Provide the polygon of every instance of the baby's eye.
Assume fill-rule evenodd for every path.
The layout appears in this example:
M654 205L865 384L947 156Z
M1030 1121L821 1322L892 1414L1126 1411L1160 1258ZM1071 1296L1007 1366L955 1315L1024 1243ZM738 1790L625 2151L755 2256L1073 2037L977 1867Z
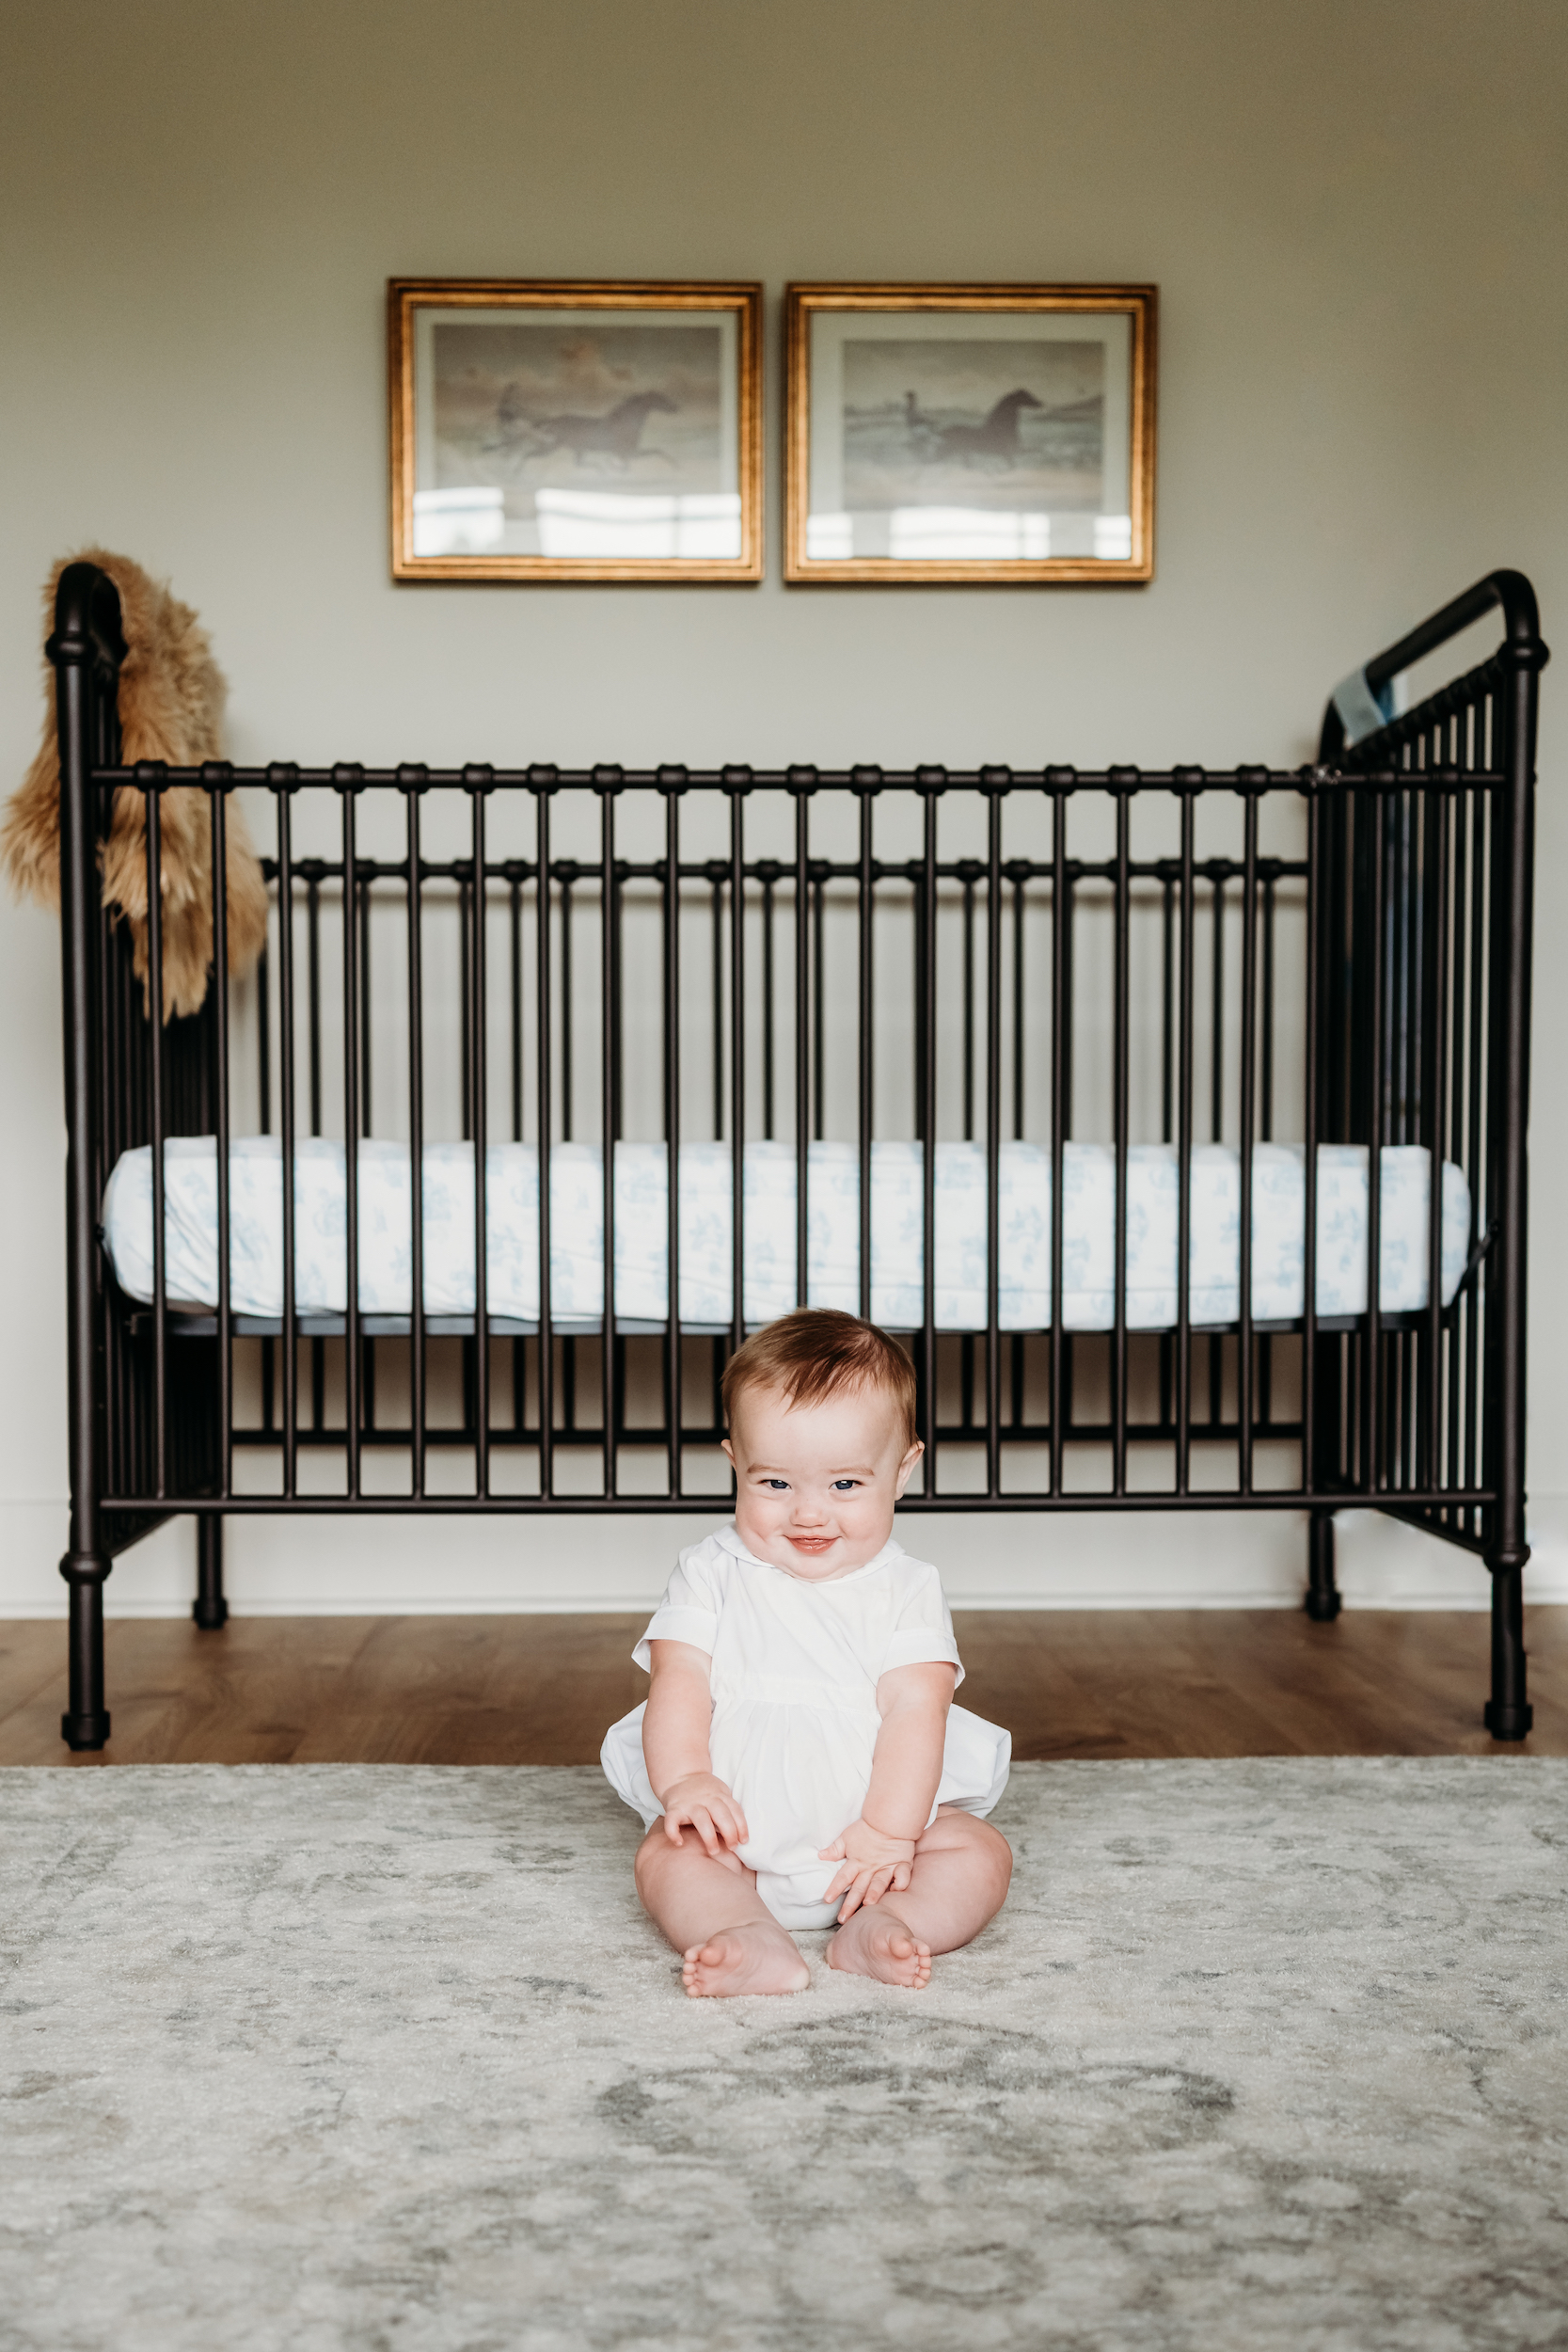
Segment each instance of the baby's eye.
M775 1491L787 1491L787 1482L781 1479L767 1479L762 1482L765 1486Z
M847 1478L832 1482L834 1491L845 1491L854 1489L860 1482L851 1478Z

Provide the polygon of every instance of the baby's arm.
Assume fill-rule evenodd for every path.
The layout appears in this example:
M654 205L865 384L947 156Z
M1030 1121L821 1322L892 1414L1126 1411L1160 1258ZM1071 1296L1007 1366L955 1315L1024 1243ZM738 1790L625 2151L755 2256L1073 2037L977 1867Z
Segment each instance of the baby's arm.
M933 1662L897 1667L880 1676L876 1694L881 1720L875 1749L871 1778L862 1814L819 1857L843 1863L825 1893L827 1902L845 1897L839 1917L846 1920L862 1903L874 1904L890 1889L896 1892L908 1887L916 1843L927 1828L942 1769L946 1719L958 1678L952 1665Z
M651 1688L643 1717L642 1746L649 1780L664 1809L664 1830L673 1844L682 1843L682 1824L690 1824L710 1857L745 1842L748 1833L744 1815L726 1786L712 1773L708 1741L712 1711L708 1655L694 1645L657 1638L650 1643Z

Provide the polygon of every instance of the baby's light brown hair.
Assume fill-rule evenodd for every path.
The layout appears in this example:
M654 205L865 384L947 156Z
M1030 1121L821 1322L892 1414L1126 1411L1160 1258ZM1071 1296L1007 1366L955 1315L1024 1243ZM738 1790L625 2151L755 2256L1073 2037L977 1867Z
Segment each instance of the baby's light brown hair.
M779 1391L792 1408L816 1404L847 1391L868 1386L888 1393L905 1425L907 1444L917 1438L915 1370L911 1359L890 1337L875 1326L834 1309L796 1310L756 1332L729 1359L722 1379L722 1400L727 1422L733 1426L736 1399L748 1389Z

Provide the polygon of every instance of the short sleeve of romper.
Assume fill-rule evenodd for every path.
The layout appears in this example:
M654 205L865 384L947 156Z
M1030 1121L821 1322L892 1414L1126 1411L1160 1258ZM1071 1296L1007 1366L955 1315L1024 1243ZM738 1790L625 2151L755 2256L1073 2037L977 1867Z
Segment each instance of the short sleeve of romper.
M928 1662L950 1663L957 1671L955 1689L964 1680L964 1672L956 1641L950 1613L936 1567L906 1559L897 1567L910 1577L909 1587L897 1611L880 1670L884 1672L907 1665Z
M718 1563L706 1556L718 1549L707 1542L681 1555L660 1603L632 1655L637 1664L651 1674L650 1644L657 1639L684 1642L711 1656L714 1651L721 1603Z

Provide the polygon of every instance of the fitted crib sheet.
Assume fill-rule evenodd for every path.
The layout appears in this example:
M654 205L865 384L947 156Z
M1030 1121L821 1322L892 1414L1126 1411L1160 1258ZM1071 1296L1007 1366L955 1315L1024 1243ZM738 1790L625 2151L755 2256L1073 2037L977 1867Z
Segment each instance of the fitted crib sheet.
M662 1143L622 1142L614 1154L614 1312L619 1323L663 1325L668 1313L668 1152ZM1015 1141L1000 1147L999 1310L1004 1330L1046 1329L1052 1323L1052 1158L1042 1146ZM1063 1327L1105 1330L1114 1323L1117 1169L1112 1147L1075 1141L1063 1152ZM924 1311L924 1152L917 1142L876 1142L871 1158L872 1318L890 1328L918 1328ZM987 1184L982 1148L955 1141L935 1146L935 1326L943 1330L983 1330L987 1322ZM689 1326L727 1327L732 1310L732 1174L727 1144L688 1143L679 1151L679 1320ZM551 1315L556 1324L598 1323L604 1312L603 1170L598 1146L568 1142L549 1151ZM1177 1323L1179 1169L1174 1147L1144 1144L1128 1152L1125 1318L1132 1330L1166 1330ZM230 1156L230 1307L235 1313L275 1319L283 1312L282 1166L277 1137L234 1139ZM539 1316L538 1159L533 1145L502 1142L486 1148L486 1287L489 1316L531 1326ZM744 1321L757 1326L795 1307L797 1150L788 1143L748 1143L743 1159ZM1304 1312L1305 1149L1263 1144L1253 1152L1251 1313L1258 1322L1292 1322ZM358 1150L358 1304L363 1314L408 1315L412 1300L410 1152L405 1145L366 1140ZM1191 1152L1189 1314L1194 1325L1227 1325L1238 1319L1242 1168L1234 1146L1202 1146ZM473 1146L443 1142L423 1152L423 1304L429 1316L472 1315L476 1300ZM341 1315L346 1306L346 1163L342 1143L314 1138L295 1144L295 1311ZM217 1147L211 1136L169 1139L166 1147L166 1296L178 1307L212 1309L217 1295ZM1354 1317L1367 1310L1369 1180L1365 1146L1319 1146L1316 1305L1321 1317ZM807 1294L811 1304L859 1311L860 1155L853 1144L818 1141L808 1152ZM1386 1147L1381 1153L1380 1311L1417 1311L1428 1305L1430 1157L1423 1147ZM109 1178L102 1209L106 1248L121 1289L142 1303L153 1297L150 1146L124 1153ZM1441 1283L1447 1306L1465 1272L1472 1208L1465 1172L1445 1162L1441 1190Z

